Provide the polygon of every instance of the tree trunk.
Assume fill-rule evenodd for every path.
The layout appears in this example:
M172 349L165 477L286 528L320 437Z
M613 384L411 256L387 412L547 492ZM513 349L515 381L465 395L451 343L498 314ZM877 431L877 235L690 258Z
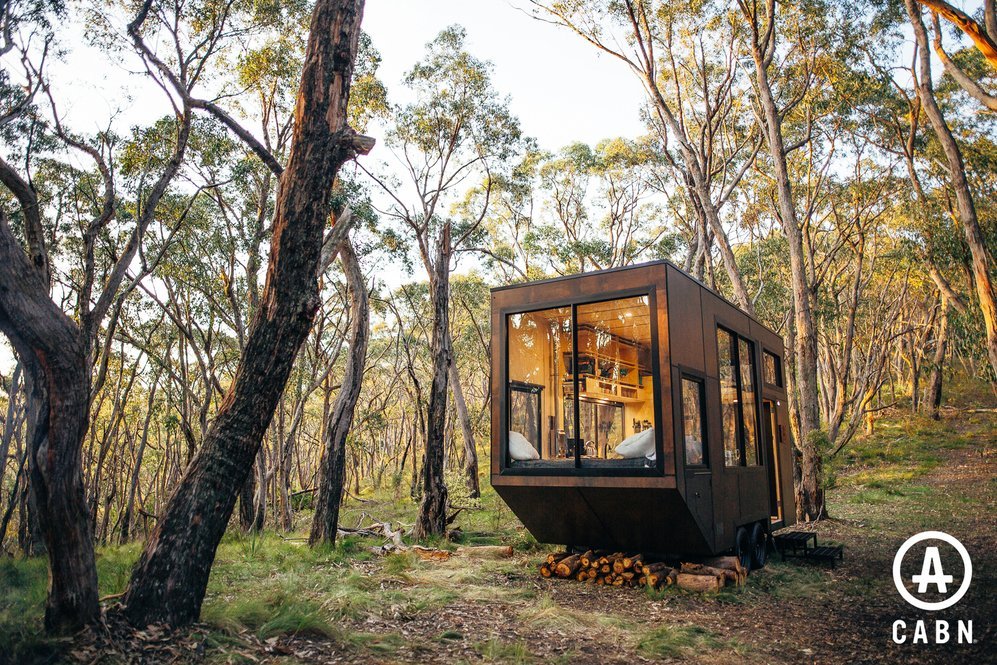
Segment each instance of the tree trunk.
M795 322L795 350L797 401L800 431L798 445L801 450L801 485L799 489L798 518L805 520L818 520L825 516L821 471L820 452L817 448L817 435L820 425L819 400L817 370L817 338L808 282L802 230L797 217L788 170L786 149L783 141L781 120L768 76L768 49L775 49L767 40L774 39L774 30L762 41L758 14L745 16L753 23L754 36L752 54L755 65L757 91L774 170L774 178L778 195L778 216L788 241ZM775 0L768 0L768 21L775 22Z
M450 365L449 376L451 387L458 416L461 425L464 448L464 469L468 491L472 499L480 497L480 488L478 474L478 460L471 422L459 377L455 359Z
M174 626L190 624L198 618L215 552L226 528L238 494L251 469L276 408L298 351L306 337L320 302L317 275L324 228L330 213L330 197L335 177L343 162L369 150L372 143L357 136L346 124L351 79L359 38L364 0L319 0L314 7L296 106L294 132L289 160L280 182L276 204L267 277L234 379L200 448L174 492L137 565L124 598L126 616L137 627L159 622Z
M158 386L159 377L158 373L150 389L147 405L147 411L132 473L125 505L120 536L120 541L123 545L128 542L131 536L131 527L135 498L139 482L140 472L145 450L148 442L150 424L154 409L154 401Z
M256 465L247 476L239 493L239 519L241 528L245 533L253 530L256 519L256 475L257 477Z
M8 402L3 431L0 437L0 489L2 489L10 447L15 431L20 425L17 406L21 387L22 365L19 361L15 367L7 393L8 397ZM2 544L3 531L0 531L0 544Z
M14 237L4 215L0 212L0 329L11 342L24 368L35 417L29 419L28 440L30 482L44 542L49 553L49 590L45 612L45 630L54 633L68 633L98 620L97 582L91 524L87 514L81 466L81 446L89 421L90 375L87 364L87 354L80 330L49 297L47 284Z
M449 290L451 233L450 224L446 222L440 232L431 286L433 313L431 346L433 359L433 376L429 399L426 433L425 461L423 467L423 494L418 517L412 534L419 541L431 536L443 536L446 530L446 513L448 496L444 475L444 459L446 416L448 396L448 375L452 357L449 329Z
M931 374L929 381L929 391L927 397L927 403L930 417L937 421L940 416L939 411L942 401L943 372L946 352L948 329L948 299L942 294L941 303L941 309L935 343L935 349Z
M904 0L918 47L919 74L916 86L918 96L946 157L951 185L956 195L958 214L972 258L972 273L987 336L987 351L992 373L992 380L997 381L997 302L991 277L991 260L984 242L960 149L935 100L931 78L930 55L927 33L921 17L921 9L914 0Z
M339 512L344 488L347 439L353 420L356 405L359 398L364 372L369 333L369 303L367 289L359 262L348 238L340 244L340 256L348 281L351 304L350 352L348 357L342 382L325 429L323 450L320 466L316 508L309 539L311 546L322 542L333 544L337 535Z

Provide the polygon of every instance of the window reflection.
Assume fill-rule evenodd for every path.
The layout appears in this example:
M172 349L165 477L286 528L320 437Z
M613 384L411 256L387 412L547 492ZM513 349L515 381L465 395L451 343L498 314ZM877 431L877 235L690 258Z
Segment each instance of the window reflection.
M579 436L578 443L582 467L651 467L656 462L656 446L653 426L654 410L653 375L651 369L651 333L649 300L647 296L634 297L581 305L577 306L578 382Z
M754 345L743 338L739 338L739 352L741 387L744 446L744 458L747 465L758 465L757 438L757 403L754 382L755 372Z
M738 396L736 374L735 353L733 337L727 330L718 329L717 334L719 365L719 376L721 399L722 430L724 449L724 466L736 466L740 464L740 460L738 440Z
M703 385L701 381L683 377L681 388L683 415L683 434L686 466L706 465L704 438L703 415Z
M573 438L573 419L565 417L561 396L567 371L564 365L565 354L570 359L572 345L571 308L563 307L534 312L512 314L507 316L508 344L508 461L511 465L534 463L541 460L546 463L574 464L574 454L568 455L567 440Z

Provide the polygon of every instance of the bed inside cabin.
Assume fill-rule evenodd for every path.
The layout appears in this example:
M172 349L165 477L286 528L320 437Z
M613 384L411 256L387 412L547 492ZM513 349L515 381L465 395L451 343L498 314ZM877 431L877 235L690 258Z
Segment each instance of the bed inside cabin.
M647 294L624 298L506 315L508 349L507 415L508 428L507 465L511 468L652 468L656 467L655 400L650 302Z

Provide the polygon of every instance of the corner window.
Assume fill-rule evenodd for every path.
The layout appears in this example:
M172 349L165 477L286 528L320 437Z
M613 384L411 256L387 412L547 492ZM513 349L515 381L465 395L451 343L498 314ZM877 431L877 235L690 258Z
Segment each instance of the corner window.
M763 380L765 384L783 387L781 360L777 355L768 351L763 351Z
M725 466L759 465L757 438L759 418L757 392L755 386L755 366L754 343L723 328L718 328L717 333L722 424Z
M681 383L682 417L682 434L684 441L685 466L707 466L707 451L705 443L704 412L704 385L701 380L683 376Z

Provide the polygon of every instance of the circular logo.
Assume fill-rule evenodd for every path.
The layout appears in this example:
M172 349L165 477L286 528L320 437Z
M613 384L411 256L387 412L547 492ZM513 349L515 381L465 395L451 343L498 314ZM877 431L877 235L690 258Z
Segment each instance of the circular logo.
M910 604L920 609L930 611L943 610L956 604L967 593L972 577L972 564L968 551L958 539L942 531L925 531L911 537L901 545L895 556L893 564L893 575L895 586L902 597ZM964 576L960 586L953 595L944 600L936 602L928 602L918 599L906 588L901 572L902 563L905 555L913 546L925 540L941 540L952 546L961 556L964 566ZM921 574L912 576L912 582L919 584L918 592L923 593L929 585L935 585L940 593L947 592L947 583L953 580L952 575L944 575L937 548L929 547L926 552Z

